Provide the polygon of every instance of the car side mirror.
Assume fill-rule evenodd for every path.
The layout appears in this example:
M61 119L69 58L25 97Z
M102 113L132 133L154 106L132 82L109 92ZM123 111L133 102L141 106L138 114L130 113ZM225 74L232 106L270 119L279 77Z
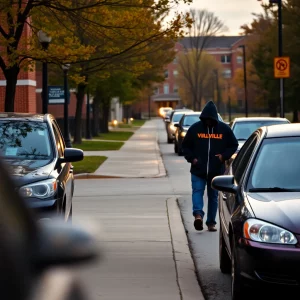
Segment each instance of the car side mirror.
M66 148L64 152L64 155L63 162L74 162L83 160L84 156L84 154L82 150L81 149L71 148Z
M178 128L179 127L181 126L177 123L173 125Z
M37 235L37 244L35 248L34 259L36 269L44 269L53 266L74 264L87 261L95 258L99 255L95 239L88 233L82 229L62 220L52 220L48 221L39 222L39 229Z
M230 175L224 175L220 176L217 176L213 178L211 185L212 188L219 191L226 192L233 194L236 194L237 192L237 187L234 183L234 176Z

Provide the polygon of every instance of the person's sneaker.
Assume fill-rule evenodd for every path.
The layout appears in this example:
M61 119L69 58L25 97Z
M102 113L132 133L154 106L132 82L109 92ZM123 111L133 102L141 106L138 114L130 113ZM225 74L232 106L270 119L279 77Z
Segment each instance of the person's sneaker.
M201 216L200 215L197 215L196 217L195 215L194 226L197 231L199 231L203 230L203 220Z
M217 230L214 224L209 225L206 227L208 227L208 231L212 232L216 232Z

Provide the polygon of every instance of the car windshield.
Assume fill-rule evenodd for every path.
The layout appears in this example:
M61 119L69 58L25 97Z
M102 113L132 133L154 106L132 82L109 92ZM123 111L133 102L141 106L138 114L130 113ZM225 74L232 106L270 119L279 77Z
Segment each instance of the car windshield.
M252 133L257 129L263 126L267 126L281 124L285 124L289 122L279 121L269 121L265 120L267 121L254 121L240 122L236 122L233 128L233 132L237 140L247 140Z
M48 129L46 124L41 122L25 121L19 121L11 120L7 121L3 120L4 121L0 121L0 155L5 158L10 159L17 159L22 160L26 159L35 160L49 160L52 156L51 146L49 136Z
M174 114L173 117L172 122L179 122L181 118L184 114L185 113L177 113L179 114Z
M272 190L276 191L285 190L300 190L300 182L299 178L300 170L300 159L299 155L300 151L300 137L289 137L287 138L280 138L266 139L263 143L257 157L249 178L248 187L250 191L255 189L265 191Z
M184 117L183 126L190 126L199 121L199 114L197 115L187 115Z

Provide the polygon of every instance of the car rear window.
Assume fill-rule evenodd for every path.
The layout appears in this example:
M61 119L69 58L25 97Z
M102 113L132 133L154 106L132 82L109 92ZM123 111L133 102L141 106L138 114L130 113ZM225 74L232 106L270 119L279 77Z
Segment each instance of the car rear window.
M6 121L2 120L4 121L0 121L0 155L5 158L39 160L43 160L52 158L52 152L48 129L47 124L42 122L11 120Z
M184 114L185 113L180 113L178 114L174 114L172 120L172 122L179 122L181 118Z
M282 124L286 124L289 122L279 121L275 121L271 120L273 121L254 121L240 122L236 122L233 129L233 132L237 140L247 140L252 133L257 129L261 127L266 126Z

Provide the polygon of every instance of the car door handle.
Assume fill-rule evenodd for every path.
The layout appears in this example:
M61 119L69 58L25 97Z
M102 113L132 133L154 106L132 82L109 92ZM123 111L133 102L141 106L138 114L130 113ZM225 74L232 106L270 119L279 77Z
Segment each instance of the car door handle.
M74 166L72 164L69 171L69 173L73 173L74 171Z
M222 198L225 202L227 199L227 195L224 193L222 193Z

